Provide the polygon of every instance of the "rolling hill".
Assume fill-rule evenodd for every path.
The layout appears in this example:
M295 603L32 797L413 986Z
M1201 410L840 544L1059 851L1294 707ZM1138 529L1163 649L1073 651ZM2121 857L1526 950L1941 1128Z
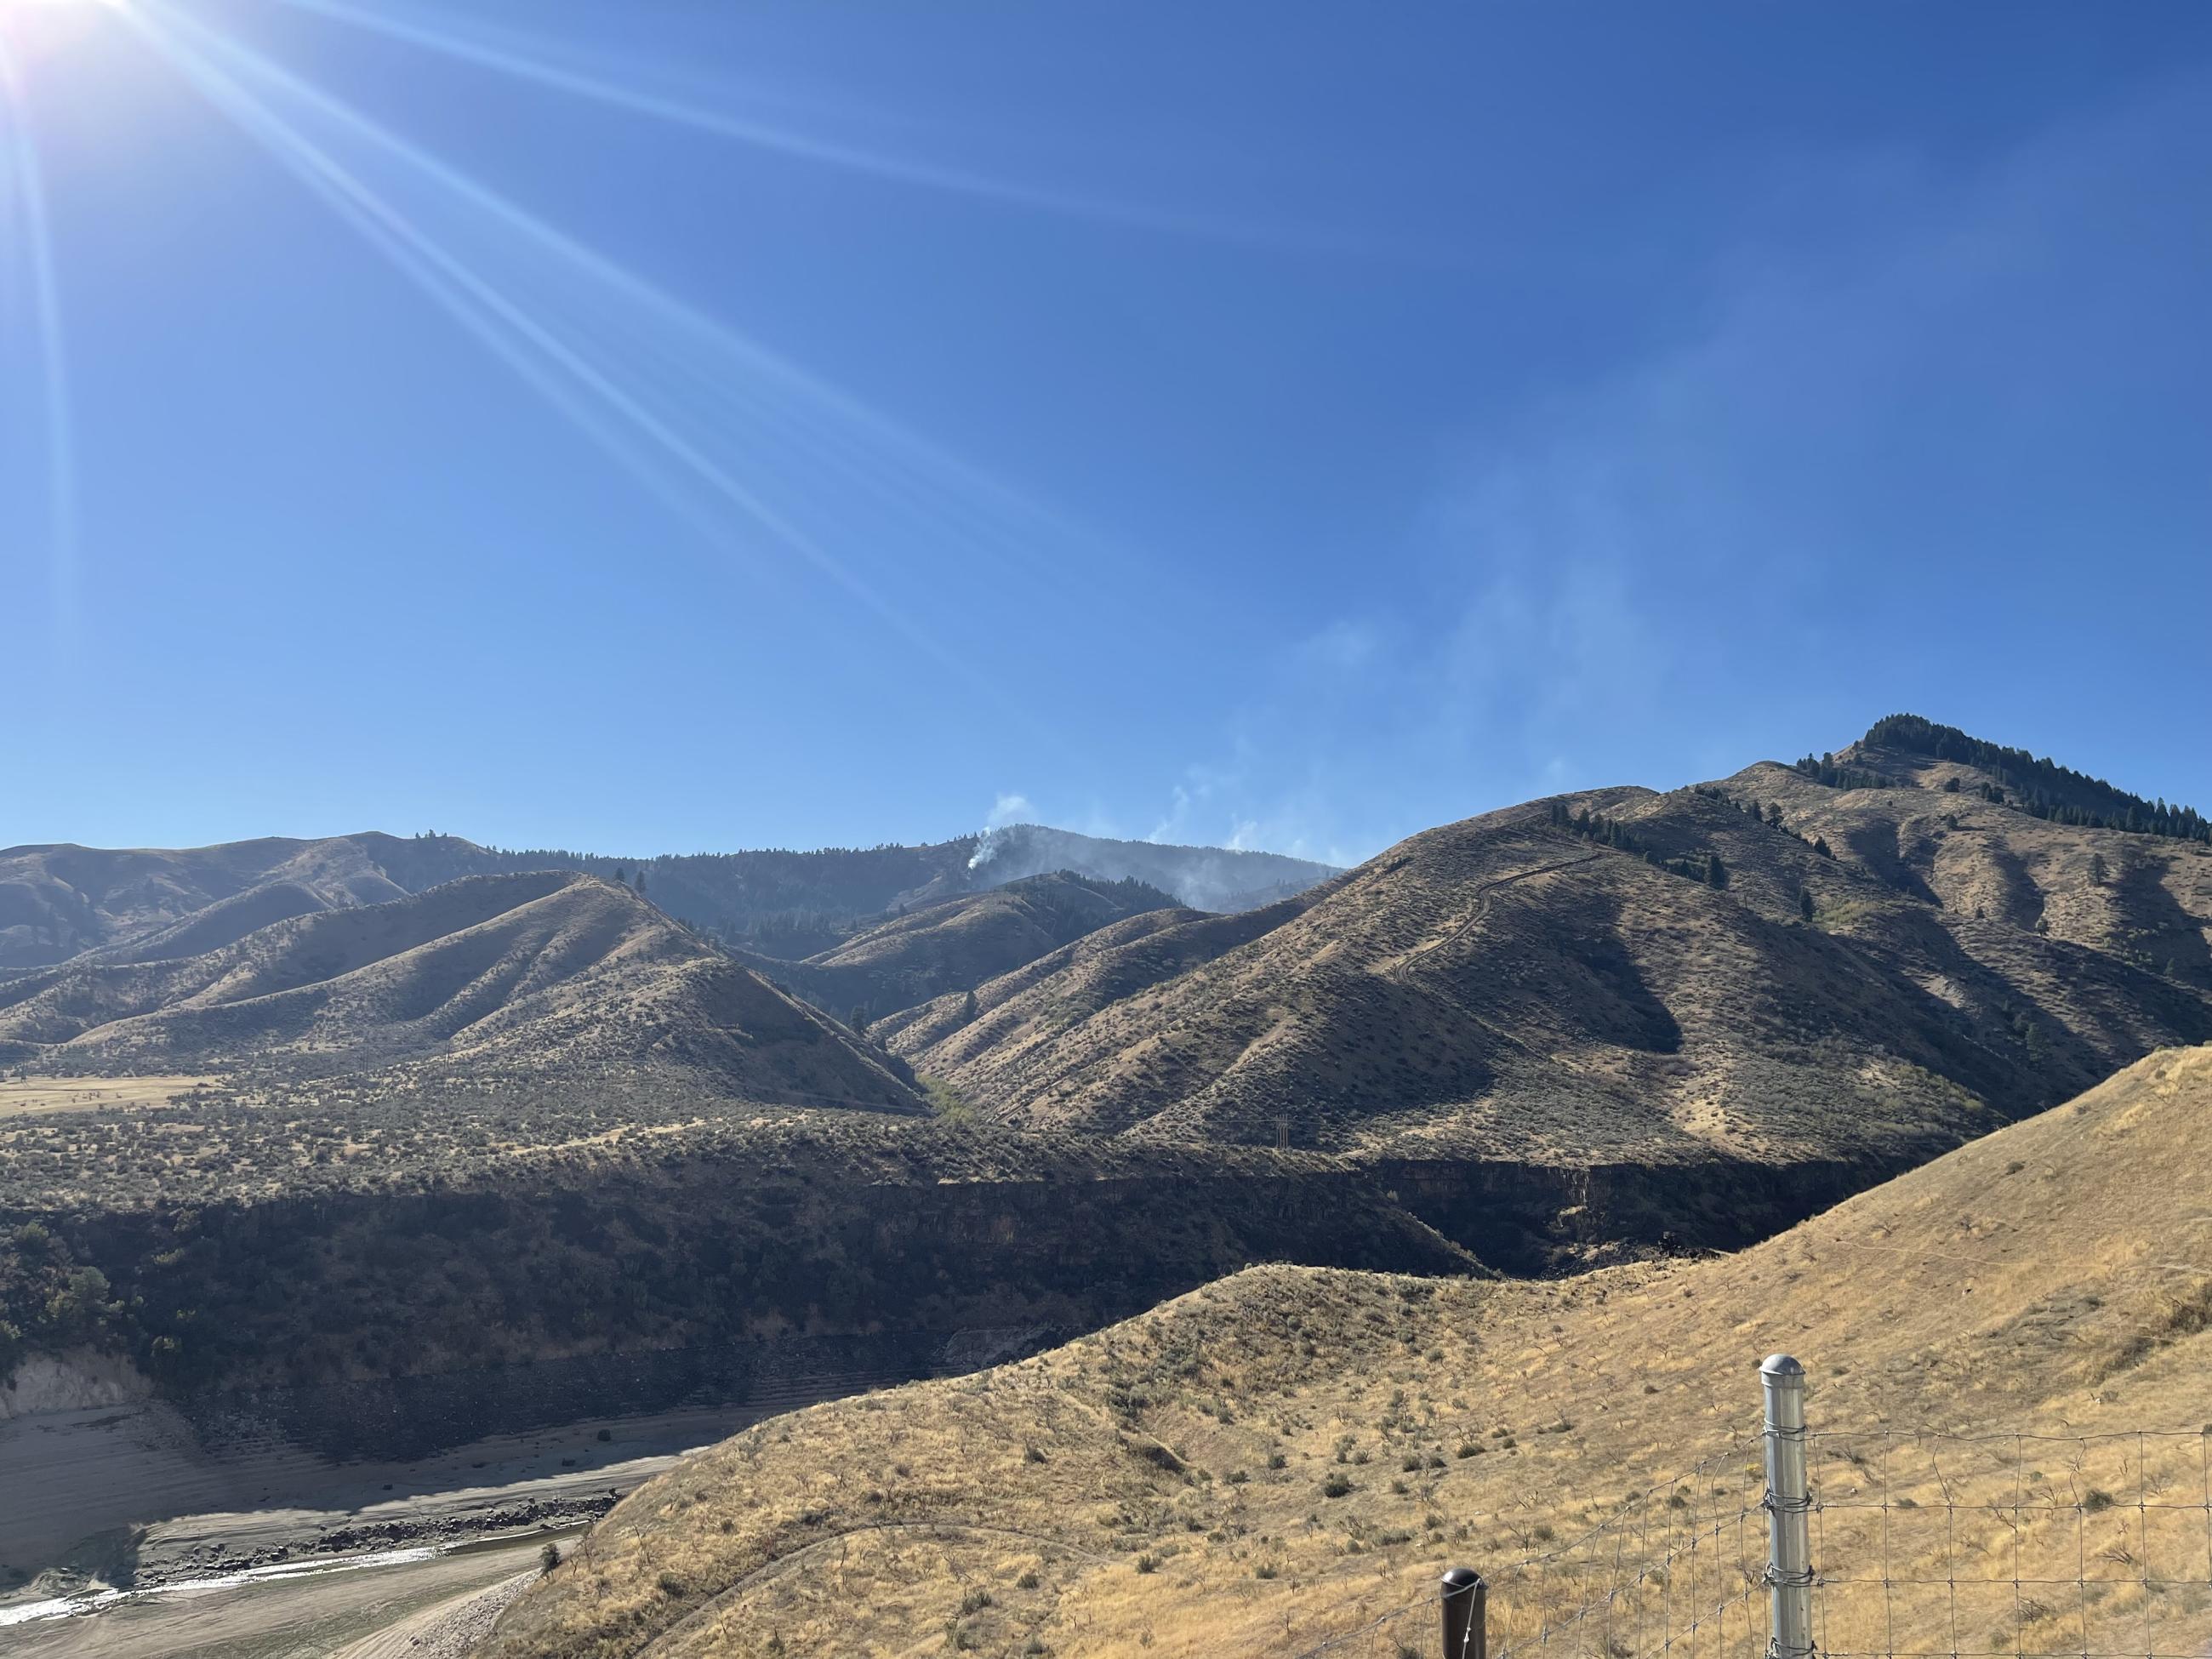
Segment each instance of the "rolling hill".
M823 1405L760 1425L638 1489L512 1607L478 1652L501 1659L876 1653L889 1633L916 1647L1060 1655L1431 1650L1439 1570L1467 1563L1492 1577L1492 1641L1550 1632L1576 1653L1641 1651L1664 1619L1751 1601L1708 1640L1759 1645L1759 1358L1786 1347L1810 1373L1820 1645L1837 1650L2198 1650L2211 1632L2199 1426L2212 1416L2212 1255L2203 1194L2212 1163L2212 1048L2150 1056L2067 1107L1990 1135L1735 1256L1626 1267L1553 1283L1421 1280L1325 1270L1256 1267L1058 1350L981 1375Z
M1004 885L922 906L865 930L832 949L796 963L743 951L740 959L821 1007L836 1011L858 1010L864 1022L951 993L964 992L1132 915L1176 908L1170 896L1133 879L1109 883L1064 872L1018 878Z
M1034 825L1017 825L939 844L624 859L555 849L515 850L483 847L453 836L361 834L313 840L263 839L186 850L116 850L49 844L0 850L0 971L52 966L88 952L125 952L134 960L205 952L283 917L391 900L466 876L567 870L643 884L663 910L736 946L792 961L827 951L899 911L975 893L1031 876L1065 871L1102 884L1140 880L1205 908L1236 908L1330 876L1331 867L1271 854L1109 841Z
M435 1062L441 1076L581 1079L664 1073L713 1091L768 1103L848 1103L896 1112L921 1107L897 1066L815 1010L773 988L626 889L589 876L548 872L465 878L385 902L291 915L192 955L154 955L234 931L206 926L207 911L138 941L0 981L0 1062L40 1072L219 1073L286 1081ZM217 904L226 921L245 921L235 901Z
M1504 1159L1583 1167L1707 1163L1889 1173L2080 1090L2158 1046L2212 1039L2212 848L2197 841L2057 822L1987 797L1998 783L1966 763L1866 743L1806 769L1763 763L1722 781L1662 794L1629 787L1532 803L1418 835L1355 870L1272 907L1225 918L1158 913L1097 933L958 998L941 998L877 1028L892 1050L1006 1123L1163 1138L1264 1144L1286 1120L1293 1143L1381 1159Z

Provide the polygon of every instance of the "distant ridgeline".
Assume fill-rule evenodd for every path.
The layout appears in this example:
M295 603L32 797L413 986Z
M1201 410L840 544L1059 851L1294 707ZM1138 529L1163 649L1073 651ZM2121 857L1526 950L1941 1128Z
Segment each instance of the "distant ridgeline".
M775 956L803 957L832 945L865 923L885 915L897 896L963 873L980 839L975 836L931 846L884 845L795 851L778 849L623 858L556 848L476 848L445 836L428 836L404 844L398 859L413 858L407 884L422 886L469 873L528 872L549 868L579 870L635 887L669 913L728 945Z
M1999 784L1982 789L1985 797L2039 817L2063 823L2212 842L2212 823L2192 808L2151 801L2027 751L1976 739L1960 729L1908 714L1881 719L1867 733L1865 742L1969 765L1996 776Z

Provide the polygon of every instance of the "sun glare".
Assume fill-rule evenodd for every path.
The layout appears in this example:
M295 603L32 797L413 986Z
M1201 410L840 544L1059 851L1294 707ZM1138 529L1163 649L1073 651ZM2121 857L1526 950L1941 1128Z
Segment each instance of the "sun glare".
M37 58L76 40L98 13L124 11L128 0L0 0L0 36Z

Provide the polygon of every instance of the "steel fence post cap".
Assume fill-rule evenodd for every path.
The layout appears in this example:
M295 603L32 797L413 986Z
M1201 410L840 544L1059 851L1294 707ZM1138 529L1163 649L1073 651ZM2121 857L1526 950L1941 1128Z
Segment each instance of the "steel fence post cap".
M1448 1596L1462 1593L1471 1589L1480 1582L1480 1575L1473 1570L1462 1566L1449 1569L1443 1575L1442 1583L1444 1594Z
M1805 1369L1797 1359L1787 1353L1776 1353L1766 1357L1759 1368L1762 1375L1770 1377L1802 1379Z

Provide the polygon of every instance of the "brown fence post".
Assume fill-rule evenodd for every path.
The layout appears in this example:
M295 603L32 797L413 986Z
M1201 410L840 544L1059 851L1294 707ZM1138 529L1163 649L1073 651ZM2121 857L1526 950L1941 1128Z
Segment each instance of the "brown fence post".
M1486 1583L1469 1568L1455 1567L1446 1571L1442 1579L1443 1659L1486 1659Z

